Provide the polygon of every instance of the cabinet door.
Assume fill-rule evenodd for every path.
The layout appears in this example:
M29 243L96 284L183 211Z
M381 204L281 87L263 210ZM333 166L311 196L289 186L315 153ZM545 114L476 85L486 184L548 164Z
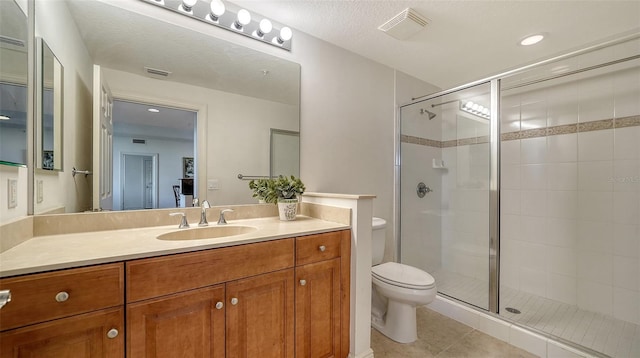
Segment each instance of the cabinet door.
M124 308L115 308L71 317L7 331L1 333L0 342L0 357L27 358L120 358L124 356Z
M341 293L340 258L301 266L296 268L296 297L295 301L296 329L296 358L327 358L332 357L341 358Z
M294 269L284 270L227 283L227 356L235 358L282 358L294 356Z
M127 345L128 357L135 358L140 357L151 358L160 357L221 358L225 357L225 343L224 285L215 286L127 305Z

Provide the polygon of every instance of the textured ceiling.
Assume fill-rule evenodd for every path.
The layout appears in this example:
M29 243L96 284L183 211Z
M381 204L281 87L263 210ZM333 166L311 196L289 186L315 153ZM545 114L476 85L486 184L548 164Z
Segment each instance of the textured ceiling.
M640 27L640 1L576 1L572 0L558 1L499 1L455 1L433 0L407 1L383 0L234 0L235 4L346 49L444 88L452 87L571 50L629 31L637 31ZM379 31L377 27L409 6L431 21L426 28L404 41L397 40ZM526 47L517 44L524 36L545 31L548 37L537 45ZM296 40L294 31L293 47Z

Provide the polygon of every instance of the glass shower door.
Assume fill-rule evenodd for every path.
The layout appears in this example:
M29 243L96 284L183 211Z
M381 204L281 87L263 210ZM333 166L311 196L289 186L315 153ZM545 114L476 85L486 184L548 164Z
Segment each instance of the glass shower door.
M490 84L486 83L402 107L400 118L400 152L401 158L400 173L401 207L400 230L400 262L428 271L435 278L439 293L484 309L489 309L490 187L490 109L491 105Z

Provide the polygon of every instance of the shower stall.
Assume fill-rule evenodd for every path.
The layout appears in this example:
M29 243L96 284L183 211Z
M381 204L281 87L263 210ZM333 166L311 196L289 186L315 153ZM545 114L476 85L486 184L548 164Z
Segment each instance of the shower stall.
M633 34L466 85L420 98L400 108L398 132L399 180L398 257L400 261L431 273L436 279L439 295L464 303L520 327L595 355L619 357L640 357L640 34Z

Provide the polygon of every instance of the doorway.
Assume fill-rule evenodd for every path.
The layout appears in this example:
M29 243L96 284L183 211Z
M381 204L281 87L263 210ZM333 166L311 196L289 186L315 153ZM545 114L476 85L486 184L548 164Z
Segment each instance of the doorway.
M122 153L121 162L121 185L122 189L121 202L121 210L128 210L151 209L158 207L158 171L157 167L158 159L158 154L146 154Z
M193 175L195 189L198 167L194 167L194 173L185 173L183 166L186 159L197 163L197 111L164 106L160 104L137 102L121 99L115 99L113 109L114 137L114 171L113 175L114 185L114 206L121 210L156 208L175 208L175 196L172 188L189 174ZM152 172L145 179L144 170ZM150 156L154 159L145 158Z

